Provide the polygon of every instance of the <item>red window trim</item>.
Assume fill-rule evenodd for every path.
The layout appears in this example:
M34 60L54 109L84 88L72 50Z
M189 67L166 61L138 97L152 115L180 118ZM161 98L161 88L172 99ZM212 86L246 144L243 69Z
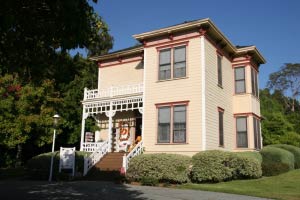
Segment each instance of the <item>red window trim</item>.
M177 105L188 105L190 101L189 100L185 100L185 101L169 102L161 103L157 103L155 104L156 108L161 107L168 106L172 106L170 107Z
M174 43L162 46L160 46L156 47L157 52L158 51L169 48L173 48L181 46L188 46L189 42L190 41L183 41L185 42Z

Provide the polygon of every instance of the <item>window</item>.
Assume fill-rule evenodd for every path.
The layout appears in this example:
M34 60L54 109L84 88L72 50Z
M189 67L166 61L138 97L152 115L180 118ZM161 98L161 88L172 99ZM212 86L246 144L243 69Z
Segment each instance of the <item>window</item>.
M255 117L253 117L253 122L254 138L254 145L255 149L261 149L261 140L260 125L260 120Z
M170 112L171 114L171 108L169 107L161 107L163 108L159 108L158 113L158 142L161 143L169 143L170 141L170 125L171 117Z
M177 47L160 50L159 55L159 80L168 80L166 79L185 77L186 75L186 46L179 46ZM170 61L173 60L173 62ZM173 59L170 58L172 57Z
M248 147L247 130L247 117L237 117L236 120L237 142L237 147L246 148Z
M251 76L252 94L257 97L259 96L258 83L258 75L254 68L251 68Z
M219 55L217 55L217 64L218 78L218 85L221 86L222 86L222 57Z
M224 129L223 125L224 127L223 122L224 110L219 109L218 113L219 111L219 146L224 146Z
M245 67L237 67L239 68L235 68L235 93L237 94L241 93L245 93L246 92L245 81Z
M159 65L159 80L171 79L171 49L166 49L161 51L160 50Z
M186 141L186 105L172 105L168 106L158 107L158 143L172 143L185 143Z

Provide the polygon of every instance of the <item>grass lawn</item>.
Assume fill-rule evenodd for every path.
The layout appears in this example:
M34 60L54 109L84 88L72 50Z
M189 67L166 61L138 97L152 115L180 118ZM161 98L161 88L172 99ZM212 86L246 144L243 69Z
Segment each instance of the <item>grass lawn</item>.
M211 184L186 184L178 186L178 188L186 189L190 189L212 191L230 193L261 197L277 199L288 200L300 200L300 169L294 170L277 176L269 177L264 177L260 179L246 180L241 180Z

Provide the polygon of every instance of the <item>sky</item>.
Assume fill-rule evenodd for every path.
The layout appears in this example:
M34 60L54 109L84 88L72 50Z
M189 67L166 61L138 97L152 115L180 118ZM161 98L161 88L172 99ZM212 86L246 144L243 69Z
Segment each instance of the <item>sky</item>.
M259 76L260 84L260 89L265 87L270 73L277 71L286 63L300 63L300 0L198 0L99 0L97 4L91 3L95 10L104 20L108 25L110 32L114 39L114 45L112 51L118 50L132 46L138 43L132 36L132 35L165 27L181 23L185 21L200 19L205 18L210 18L213 22L225 35L234 45L255 45L265 58L267 63L260 66L260 72Z

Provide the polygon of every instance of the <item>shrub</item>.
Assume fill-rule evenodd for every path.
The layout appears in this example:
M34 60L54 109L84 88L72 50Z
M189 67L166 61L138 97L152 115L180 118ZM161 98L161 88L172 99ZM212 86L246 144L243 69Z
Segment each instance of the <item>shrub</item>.
M256 160L259 161L260 165L262 162L262 158L261 154L257 151L251 151L253 152L248 151L246 152L237 152L233 153L240 157L247 158L251 158Z
M215 150L207 151L201 152L193 156L193 165L191 173L191 180L198 183L201 182L219 182L234 179L259 178L262 174L261 165L259 161L259 156L250 154L240 154L221 151Z
M228 165L230 157L230 153L228 152L214 150L210 151L206 151L198 153L197 154L193 156L193 165L191 173L191 180L198 183L201 182L220 182L222 181L231 179L232 175L232 169L230 169Z
M142 185L149 186L157 186L159 184L159 180L155 178L151 177L142 177L141 180L140 179Z
M47 153L41 154L32 158L28 161L26 166L30 177L34 179L47 180L49 177L50 168L51 158L52 153L51 152ZM75 172L79 172L81 173L83 172L84 164L84 156L89 154L91 153L86 152L82 152L76 151L75 156ZM53 165L53 177L54 179L59 176L60 178L59 171L59 151L56 151L55 153Z
M271 176L280 174L288 171L294 169L294 155L288 151L279 148L273 147L269 146L271 147L266 147L261 150L260 152L262 156L263 160L262 165L263 175L267 176Z
M241 156L238 154L232 154L229 161L229 166L232 170L232 179L247 179L260 178L262 175L261 163L260 163L259 159L255 158L251 157L253 156L248 157L250 158ZM250 154L248 155L252 155L254 154ZM243 154L246 155L248 154Z
M300 167L300 148L295 146L284 144L277 144L273 145L269 145L269 146L279 148L286 150L290 152L294 155L294 165L295 169L299 169Z
M161 182L178 183L182 183L190 181L188 177L189 171L189 167L191 162L191 158L187 156L171 154L143 154L133 158L129 163L129 167L126 174L126 178L131 181L141 181L142 177L146 177L146 179L157 180Z

